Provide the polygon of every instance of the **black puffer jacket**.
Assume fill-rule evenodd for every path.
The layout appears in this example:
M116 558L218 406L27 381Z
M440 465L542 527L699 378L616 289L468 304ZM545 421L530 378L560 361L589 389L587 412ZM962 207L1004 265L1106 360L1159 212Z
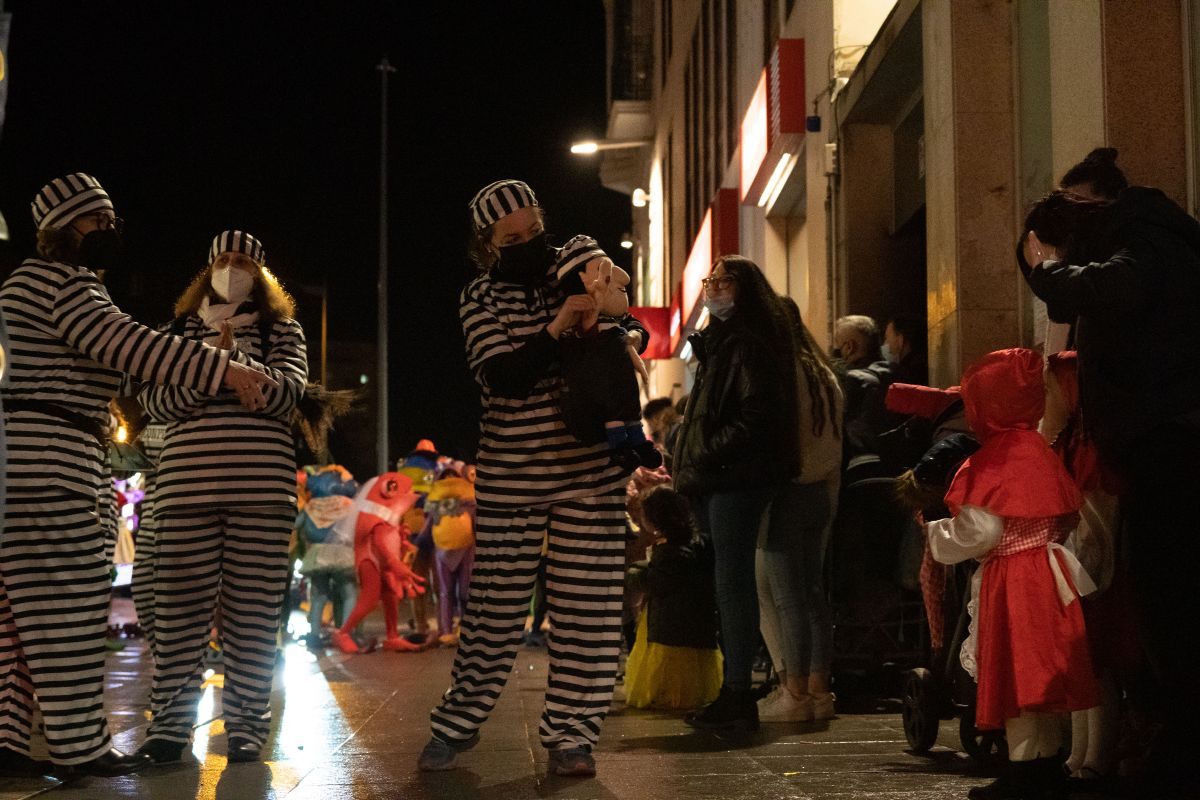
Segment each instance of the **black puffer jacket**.
M795 424L794 380L787 379L767 341L748 328L736 314L725 322L714 319L704 331L689 338L701 363L677 440L672 467L676 491L693 496L716 492L781 485L799 473L796 431L787 429Z
M655 545L650 561L635 564L627 571L627 583L632 588L645 592L648 598L647 609L648 642L671 646L713 649L717 647L717 612L710 551L698 540L691 545L681 546L666 544Z
M1122 193L1114 205L1107 261L1079 266L1053 261L1040 268L1030 268L1018 248L1019 263L1034 294L1047 303L1050 319L1062 323L1077 323L1076 344L1079 354L1081 416L1087 430L1105 453L1119 461L1124 450L1159 426L1200 412L1200 373L1195 364L1200 347L1200 224L1157 189L1133 186Z

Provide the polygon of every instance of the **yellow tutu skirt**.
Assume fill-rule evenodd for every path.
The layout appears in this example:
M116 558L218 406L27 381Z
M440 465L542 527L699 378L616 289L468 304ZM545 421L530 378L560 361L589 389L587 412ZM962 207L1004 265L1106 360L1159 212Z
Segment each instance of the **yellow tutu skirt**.
M679 710L689 710L711 703L719 694L723 676L723 660L719 649L680 647L648 642L648 627L646 611L640 613L636 643L626 662L625 682L626 706L634 708L649 708Z

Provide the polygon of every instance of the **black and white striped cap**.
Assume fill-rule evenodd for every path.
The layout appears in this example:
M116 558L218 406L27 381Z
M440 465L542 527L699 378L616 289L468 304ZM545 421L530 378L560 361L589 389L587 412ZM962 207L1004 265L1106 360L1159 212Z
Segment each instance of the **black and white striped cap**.
M209 253L209 264L213 263L220 254L226 252L236 252L244 254L260 265L265 264L265 250L261 242L249 233L236 230L226 230L216 236L212 242Z
M469 208L475 230L481 230L493 224L502 218L521 208L540 206L531 188L524 182L512 178L492 183L479 191L470 203Z
M595 239L585 235L577 235L566 242L556 258L556 276L560 281L577 268L585 265L593 259L607 256Z
M31 205L33 218L39 230L66 225L80 215L99 211L114 212L114 207L109 196L97 179L84 173L73 173L62 178L55 179L40 190Z

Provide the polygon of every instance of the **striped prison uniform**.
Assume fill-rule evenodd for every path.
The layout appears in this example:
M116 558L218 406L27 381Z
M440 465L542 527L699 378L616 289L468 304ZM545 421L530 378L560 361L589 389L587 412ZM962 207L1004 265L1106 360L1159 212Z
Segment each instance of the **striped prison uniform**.
M270 698L280 613L289 573L288 546L296 508L295 447L289 420L306 387L307 367L304 333L295 320L276 320L265 330L254 321L235 328L235 360L261 364L281 385L265 389L268 404L259 412L247 412L231 391L209 400L188 389L148 385L139 390L139 400L151 418L167 424L154 487L154 625L155 665L151 695L152 720L147 738L183 743L190 740L200 698L204 655L215 613L219 616L225 678L222 707L227 732L262 746L270 728ZM183 336L215 342L220 334L194 315L186 319Z
M563 383L553 352L557 345L543 331L562 305L563 297L555 283L529 288L484 275L473 281L462 293L460 310L469 363L480 386L484 408L477 464L476 556L450 689L431 714L433 736L457 742L471 737L489 716L514 664L542 554L543 541L549 541L546 557L550 669L539 738L547 749L595 746L612 698L620 648L624 561L624 477L604 445L582 446L566 429L559 406ZM520 398L501 396L487 376L489 361L510 354L539 337L537 346L550 352L533 388Z
M11 351L9 383L3 390L8 441L7 479L7 522L0 541L0 745L27 754L35 699L41 709L50 758L60 764L84 763L106 752L111 745L103 708L104 642L110 597L109 563L105 557L105 527L100 519L99 496L104 481L111 481L102 442L83 428L108 427L109 403L127 373L143 380L181 385L198 394L217 394L229 354L140 326L114 306L96 276L85 268L31 259L24 262L0 287L0 308L9 332Z
M142 629L144 640L153 658L155 652L154 639L155 546L154 493L158 463L165 433L165 424L152 422L143 429L140 439L147 459L155 467L146 472L144 480L144 495L135 542L135 557L131 589L139 625Z

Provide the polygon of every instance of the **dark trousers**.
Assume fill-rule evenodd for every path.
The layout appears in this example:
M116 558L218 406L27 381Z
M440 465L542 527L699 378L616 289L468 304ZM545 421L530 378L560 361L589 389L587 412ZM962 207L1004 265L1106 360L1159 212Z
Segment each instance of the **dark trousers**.
M1152 685L1148 699L1152 711L1166 726L1161 740L1170 750L1174 742L1180 754L1188 751L1200 709L1200 689L1195 674L1195 653L1200 651L1200 623L1191 611L1198 606L1195 571L1200 564L1200 536L1190 519L1189 501L1200 486L1200 430L1180 424L1161 427L1126 450L1121 459L1128 485L1123 509L1122 560L1135 596L1139 628ZM1163 753L1168 762L1175 759Z

